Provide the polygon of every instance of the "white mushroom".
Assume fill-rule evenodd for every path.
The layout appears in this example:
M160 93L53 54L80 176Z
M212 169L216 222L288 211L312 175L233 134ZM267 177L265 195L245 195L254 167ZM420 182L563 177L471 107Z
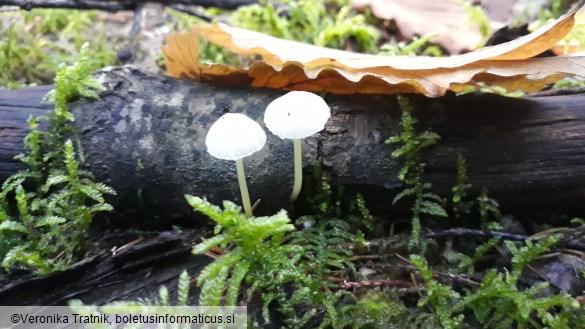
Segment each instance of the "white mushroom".
M243 163L242 159L262 149L266 141L266 134L259 124L243 114L231 113L227 113L218 119L210 128L207 134L205 143L207 148L208 153L217 158L227 160L236 160L236 165L239 185L241 193L243 206L246 214L249 218L253 215L245 175Z
M295 176L293 190L289 201L294 202L298 196L300 192L302 184L302 154L301 139L312 135L324 129L325 124L330 116L330 109L326 102L319 96L309 92L301 91L293 91L276 99L269 104L265 112L264 119L267 128L274 134L283 139L294 139L294 166Z

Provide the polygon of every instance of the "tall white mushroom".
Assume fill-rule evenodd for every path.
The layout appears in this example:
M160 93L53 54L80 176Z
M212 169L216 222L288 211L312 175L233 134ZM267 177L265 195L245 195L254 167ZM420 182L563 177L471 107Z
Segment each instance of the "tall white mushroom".
M312 135L324 129L325 124L330 116L330 109L326 102L319 96L309 92L301 91L292 91L276 99L269 104L265 112L264 119L267 128L274 134L283 139L294 139L294 168L295 176L293 190L290 197L290 201L294 203L300 192L302 184L302 152L301 139Z
M243 206L247 216L251 217L253 214L245 176L244 168L242 159L262 149L266 141L266 134L259 124L243 114L233 113L227 113L218 119L210 128L207 134L205 143L207 148L208 153L217 158L227 160L235 160L239 185L241 193Z

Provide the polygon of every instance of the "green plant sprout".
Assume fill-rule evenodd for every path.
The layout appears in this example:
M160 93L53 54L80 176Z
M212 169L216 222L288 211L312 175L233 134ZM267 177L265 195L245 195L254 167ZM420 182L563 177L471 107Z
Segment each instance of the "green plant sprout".
M499 205L493 198L489 197L487 188L484 187L479 195L476 199L479 208L480 218L481 224L483 228L489 228L493 229L495 228L499 228L498 222L501 217L501 213L499 209Z
M472 1L468 0L453 0L460 6L461 6L467 15L467 19L470 24L477 24L481 35L482 39L479 44L474 48L478 49L481 48L486 42L489 38L491 34L491 27L490 20L483 8Z
M435 314L440 324L441 328L446 329L455 329L460 328L465 317L461 314L455 315L452 309L452 302L461 298L460 294L452 290L451 287L440 283L433 278L433 274L426 261L423 257L416 255L411 255L410 260L415 267L420 271L420 275L424 281L427 291L426 295L419 300L417 305L420 307L424 306L428 304L432 306Z
M374 228L373 224L374 218L371 213L369 209L367 208L365 199L364 199L363 195L359 194L356 196L356 200L355 202L357 209L359 212L361 216L360 216L362 220L361 223L368 233L369 232L374 232Z
M473 206L472 202L466 200L468 192L472 185L468 183L467 168L466 159L462 156L458 154L456 167L457 169L457 181L455 185L452 189L453 194L452 198L454 215L458 218L469 215L472 206Z
M75 261L84 251L85 235L95 213L113 209L105 200L102 194L114 194L113 190L104 184L92 182L90 173L80 169L70 136L75 134L71 123L74 119L66 104L78 95L90 98L98 98L96 91L104 89L89 73L88 59L90 55L87 43L81 49L80 58L74 65L60 69L55 80L55 90L48 94L47 98L55 104L55 109L48 112L46 117L28 119L30 130L24 140L26 152L16 157L29 168L22 170L8 178L3 184L0 193L0 242L0 256L3 268L8 271L17 267L33 270L42 275L61 269ZM37 120L49 121L49 130L44 132L39 131Z
M364 52L373 52L377 50L376 43L379 37L379 33L373 26L366 24L364 15L352 13L349 6L348 1L322 1L300 0L288 0L277 4L273 3L259 4L241 7L232 14L232 22L234 26L262 32L277 37L332 48L342 48L345 42L351 38L355 39L360 50Z
M523 270L529 263L545 252L559 240L555 236L535 243L527 241L524 247L518 248L516 243L507 240L505 244L512 254L512 272L498 273L492 270L485 275L479 288L474 292L468 291L465 297L458 302L453 309L456 312L461 312L465 309L471 309L475 317L485 328L506 328L516 325L525 328L533 327L538 328L543 327L532 317L534 316L542 322L547 328L573 328L569 323L570 319L566 314L555 314L550 312L553 307L560 307L566 310L576 309L580 306L575 299L565 293L555 295L543 296L541 292L549 286L547 282L541 283L523 291L518 289L518 281Z
M433 45L430 44L431 40L438 35L435 33L428 33L420 37L415 36L408 43L404 42L399 42L394 44L388 43L383 44L380 48L378 55L391 56L432 56L437 57L444 56L443 52L439 46Z
M495 86L489 85L483 82L479 82L474 86L468 86L462 89L461 91L457 92L457 95L463 95L479 91L484 93L488 93L501 95L506 97L519 98L524 97L525 93L521 91L510 91L504 87L500 86Z
M238 293L242 282L248 273L263 267L265 262L282 267L284 262L289 260L283 255L296 251L296 247L282 246L282 237L285 233L295 229L288 218L286 212L282 211L272 217L263 217L249 218L240 214L240 208L228 201L223 202L223 210L198 197L186 195L187 201L191 207L204 214L217 223L222 232L195 246L193 250L193 254L200 254L214 247L225 246L229 243L235 244L230 251L207 266L197 278L197 283L202 286L199 301L200 305L219 306L226 286L225 305L236 305ZM231 277L228 281L228 273L232 272Z
M403 159L403 164L398 176L399 179L404 182L406 188L394 197L393 204L408 196L413 196L415 199L411 208L412 214L412 234L408 248L412 249L420 247L421 215L426 215L444 217L448 216L442 205L443 199L437 195L429 191L432 187L431 183L423 182L422 177L426 164L421 161L421 151L436 143L440 137L435 133L428 131L420 133L416 132L414 125L419 121L411 115L412 108L407 98L399 94L397 98L402 114L400 124L403 130L398 136L389 137L386 141L387 144L399 144L398 148L391 153L393 157Z
M543 291L548 287L547 281L522 291L518 287L519 276L529 263L548 250L559 239L552 237L545 240L534 243L527 241L523 247L518 248L516 243L506 240L505 244L512 254L512 270L502 273L492 270L485 274L478 288L474 290L467 289L462 293L455 292L451 287L440 283L435 278L423 257L415 255L411 255L411 261L418 269L427 289L426 296L419 301L419 306L432 305L435 314L442 328L460 328L464 320L472 318L480 324L482 328L488 328L501 329L513 327L524 328L574 328L582 316L575 313L579 311L579 302L565 293L554 295L544 295ZM562 311L553 311L558 307Z
M456 253L450 257L449 255L450 260L457 261L457 267L456 269L457 273L465 273L471 275L475 272L474 265L478 263L486 254L497 246L501 241L501 237L494 237L477 247L471 257L466 255L462 253Z
M187 202L196 210L204 214L217 223L216 235L195 246L193 252L199 254L215 247L221 248L226 252L203 269L197 280L201 288L199 305L236 305L238 297L249 300L255 296L262 297L262 311L254 321L271 322L270 309L275 305L284 318L284 326L288 328L301 328L320 313L324 315L320 327L344 328L348 327L357 328L372 321L350 315L361 314L365 316L367 305L351 303L355 298L350 292L338 289L337 284L326 279L344 272L348 275L355 272L351 259L352 251L343 247L360 239L349 231L349 224L342 220L327 216L328 212L314 216L316 225L297 231L283 210L270 217L247 218L235 204L224 200L223 210L200 198L186 195ZM307 311L300 315L296 310L301 304ZM300 226L304 226L304 218L299 218ZM374 321L382 321L377 316ZM292 292L287 288L292 285Z

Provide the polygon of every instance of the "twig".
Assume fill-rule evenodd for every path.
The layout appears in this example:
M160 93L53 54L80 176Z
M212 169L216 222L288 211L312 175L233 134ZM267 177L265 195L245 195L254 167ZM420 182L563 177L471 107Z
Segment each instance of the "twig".
M496 231L487 231L474 229L460 228L454 228L437 232L433 232L426 234L426 238L435 239L442 238L452 236L467 236L487 238L496 237L500 237L506 240L520 241L524 241L528 239L528 237L524 235L514 234L504 232Z
M585 87L574 87L572 88L554 89L542 91L537 92L528 94L527 96L530 97L546 97L553 96L570 95L577 94L585 92Z
M401 280L391 280L379 279L377 280L369 280L365 281L353 282L346 281L340 284L340 288L344 289L361 288L384 287L410 288L413 286Z
M486 238L497 237L501 237L502 239L516 241L521 241L523 242L530 239L531 237L523 235L506 233L507 232L493 231L488 231L472 229L462 228L455 228L437 232L433 232L426 234L426 238L435 239L442 238L452 236L468 236ZM563 239L556 244L556 248L565 248L574 249L578 250L585 251L585 244L578 242L572 242L567 239Z
M201 19L207 22L212 22L212 18L198 11L184 5L180 4L175 4L177 5L169 5L168 7L172 9Z
M351 261L366 260L389 259L388 258L392 257L392 255L384 254L379 254L377 255L360 255L352 256L350 259Z
M93 0L0 0L0 5L15 6L27 11L36 8L49 8L72 9L76 9L85 10L94 9L113 12L124 10L133 10L137 5L136 3L128 4L107 1Z
M466 285L471 287L476 286L480 286L480 282L479 282L465 274L458 274L446 273L436 272L432 274L434 278L442 277L447 278L453 281L454 282L458 282L461 284L466 284Z
M94 9L112 12L127 10L134 10L138 6L147 2L155 2L166 6L175 5L195 5L205 7L214 7L224 9L235 9L241 6L253 4L257 3L257 0L151 0L120 0L116 1L102 0L0 0L0 5L15 6L25 10L30 10L36 8L50 8L73 9L87 10Z

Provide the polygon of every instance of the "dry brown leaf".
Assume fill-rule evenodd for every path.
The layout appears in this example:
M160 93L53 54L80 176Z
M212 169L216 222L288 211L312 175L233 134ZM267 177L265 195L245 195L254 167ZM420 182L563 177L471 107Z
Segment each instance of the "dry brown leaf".
M481 82L505 87L511 90L536 91L564 76L571 75L585 76L585 57L555 57L551 58L537 58L520 61L496 61L479 64L471 64L461 69L441 69L405 72L399 71L393 75L386 75L362 72L354 72L329 68L307 70L296 64L288 64L278 70L271 66L261 62L255 63L247 70L218 65L203 67L202 81L222 85L246 85L254 87L267 87L289 90L326 91L339 94L364 93L422 93L430 97L442 96L447 90L460 91L468 86L474 86Z
M531 91L560 77L568 75L585 76L585 57L530 58L548 49L562 38L571 30L575 8L555 22L531 34L511 42L478 50L467 54L443 58L423 57L389 57L361 54L319 47L276 38L256 32L231 27L221 24L210 25L195 28L195 34L169 36L164 50L170 75L182 77L197 77L204 81L228 85L247 85L255 87L267 87L294 90L328 91L334 93L383 93L416 92L432 97L443 95L448 90L456 90L482 82L513 86L519 90ZM205 65L201 68L187 61L197 60L192 40L196 34L241 55L256 55L262 57L263 62L254 63L247 69L230 67L223 65Z
M187 33L183 34L175 34L165 39L166 44L165 49L172 49L172 55L169 57L165 51L166 59L166 63L167 71L170 76L185 78L197 81L201 75L201 71L199 65L199 58L198 54L199 44L199 39L195 33Z
M351 0L350 4L353 8L360 9L370 7L373 15L381 19L394 20L402 36L410 40L416 35L420 36L429 33L436 33L437 35L432 41L441 45L452 54L456 54L475 49L482 39L478 26L469 23L463 7L451 0L411 0L407 1L401 0Z
M486 47L466 54L448 57L437 57L379 56L362 54L304 44L277 38L257 32L236 28L223 24L208 25L194 28L195 32L212 42L223 46L235 53L245 55L260 55L266 63L273 65L280 65L290 61L298 62L307 67L314 67L324 65L330 65L347 69L361 69L373 67L389 67L408 70L460 67L470 63L482 60L503 60L531 58L549 49L570 32L574 22L573 16L577 10L577 7L554 22L530 34L510 42L490 47Z
M438 35L431 41L441 45L451 54L459 54L476 48L482 40L478 25L468 21L468 14L463 7L454 0L412 0L408 1L398 0L351 0L350 5L358 10L369 7L375 17L395 21L400 32L405 38L410 39L416 35L420 36L429 33L435 33ZM511 16L514 0L477 0L473 3L480 3L483 8L493 28L498 28L505 24Z
M486 64L489 68L478 74L467 84L451 84L449 89L455 91L460 91L471 84L481 82L491 85L503 87L510 91L514 91L535 92L541 90L549 84L553 83L566 76L580 76L585 77L585 57L559 56L560 57L538 58L527 59L520 61L507 62L482 63L482 66Z

